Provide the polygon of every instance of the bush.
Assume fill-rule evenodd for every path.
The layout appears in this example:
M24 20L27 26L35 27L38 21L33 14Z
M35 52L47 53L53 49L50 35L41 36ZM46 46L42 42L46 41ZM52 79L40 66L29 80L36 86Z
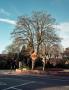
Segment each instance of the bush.
M28 70L29 70L31 69L27 66L22 66L18 69L22 69L21 70L25 68Z

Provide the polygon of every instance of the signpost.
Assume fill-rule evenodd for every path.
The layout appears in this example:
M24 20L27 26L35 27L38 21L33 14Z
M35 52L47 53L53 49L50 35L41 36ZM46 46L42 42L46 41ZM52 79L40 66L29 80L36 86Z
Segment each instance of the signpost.
M34 68L34 64L37 57L37 53L35 52L34 51L31 55L32 61L32 71Z

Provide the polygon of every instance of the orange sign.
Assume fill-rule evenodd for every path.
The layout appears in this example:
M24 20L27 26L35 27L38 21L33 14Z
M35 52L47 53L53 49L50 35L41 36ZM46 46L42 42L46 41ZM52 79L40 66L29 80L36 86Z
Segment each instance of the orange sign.
M38 57L37 56L36 52L32 53L31 56L32 60L34 60Z

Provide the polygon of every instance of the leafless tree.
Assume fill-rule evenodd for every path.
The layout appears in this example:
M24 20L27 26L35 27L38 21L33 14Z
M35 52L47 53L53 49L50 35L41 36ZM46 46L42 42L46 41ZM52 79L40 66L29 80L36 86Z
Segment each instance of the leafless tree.
M33 50L37 52L38 56L40 53L42 54L43 53L45 55L48 51L47 52L48 47L56 43L60 42L60 39L56 33L56 28L55 30L54 25L56 24L55 20L56 21L51 15L46 12L40 11L42 12L33 12L31 16L22 16L18 17L15 29L13 31L11 34L12 35L15 46L19 47L20 48L24 45L28 48L31 53ZM43 50L45 51L43 52L40 51Z

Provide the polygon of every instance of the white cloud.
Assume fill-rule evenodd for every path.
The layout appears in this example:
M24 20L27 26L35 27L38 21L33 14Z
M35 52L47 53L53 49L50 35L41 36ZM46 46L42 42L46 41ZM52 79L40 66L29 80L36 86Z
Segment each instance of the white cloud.
M10 16L10 13L4 9L2 7L0 10L0 14L2 14L6 16Z
M63 37L62 44L65 48L68 47L69 47L69 22L63 22L65 23L60 23L60 24L56 26L56 27L60 30L59 35L62 39Z
M16 21L13 20L0 18L0 22L8 23L9 24L16 25Z
M67 32L69 32L69 22L63 22L65 23L61 23L58 25L56 26L61 30Z
M63 22L65 23L60 23L60 24L56 26L60 31L59 35L62 37L67 38L69 37L69 22Z

